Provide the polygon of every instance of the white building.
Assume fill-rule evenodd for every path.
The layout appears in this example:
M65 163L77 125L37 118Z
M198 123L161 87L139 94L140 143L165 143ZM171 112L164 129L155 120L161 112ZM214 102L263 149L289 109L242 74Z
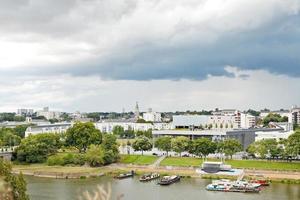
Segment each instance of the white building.
M171 127L169 123L137 123L133 121L125 120L105 120L107 121L103 121L95 123L94 123L96 128L100 130L102 132L112 133L114 127L119 126L123 127L124 130L143 131L146 131L151 129L153 130L157 130L170 129Z
M296 124L300 125L300 107L298 107L294 106L291 110L289 117L289 123Z
M148 112L144 113L143 114L143 118L145 121L154 122L161 122L161 113L155 112L153 112L151 108L150 108Z
M70 123L57 123L53 124L43 125L32 126L28 127L25 132L25 137L28 137L30 135L34 135L44 133L64 133L68 130L67 129L71 127L73 125Z
M246 129L254 127L256 124L256 117L249 114L243 113L241 113L240 116L240 128L246 128Z
M213 129L228 129L239 128L240 126L240 118L239 114L237 115L177 115L173 116L172 128L175 129L208 129L206 128Z
M20 108L22 109L18 109L17 112L17 116L32 116L34 112L34 110L32 109L28 109Z
M289 117L290 113L290 111L288 110L282 110L268 111L264 111L264 110L260 112L260 116L261 118L265 118L267 115L271 114L271 113L280 115L282 117Z
M37 116L44 116L47 120L52 119L59 119L61 115L61 112L55 111L49 111L49 107L44 107L43 110L39 111L37 111Z

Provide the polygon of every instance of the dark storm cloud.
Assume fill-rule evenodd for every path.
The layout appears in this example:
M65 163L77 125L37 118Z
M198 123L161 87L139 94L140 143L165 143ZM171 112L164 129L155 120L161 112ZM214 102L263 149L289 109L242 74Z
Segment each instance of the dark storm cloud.
M43 38L74 44L81 42L93 47L88 52L91 56L76 61L70 60L56 64L44 63L37 65L24 64L25 67L16 69L2 69L2 73L11 74L69 74L76 76L84 76L97 74L106 79L145 80L158 79L167 79L176 80L184 78L200 80L205 79L207 75L222 76L234 76L223 68L227 66L237 66L242 69L263 69L274 73L292 76L300 76L300 28L299 1L289 1L296 4L291 12L283 12L275 2L270 0L270 7L275 4L274 8L270 11L271 15L266 22L263 14L257 16L260 20L250 16L250 20L239 19L238 13L231 21L230 15L227 21L220 23L209 18L205 24L202 19L178 18L175 25L165 31L165 27L172 23L172 19L165 25L162 17L160 26L160 19L151 24L152 20L156 15L150 10L158 7L153 1L149 1L150 5L136 1L107 1L103 0L77 1L68 0L52 1L18 1L13 5L10 0L1 2L0 11L0 21L2 25L0 29L0 37L6 37L10 34L33 34L35 38L43 44ZM160 6L158 11L169 13L169 7L181 3L176 2ZM61 56L57 46L51 46L55 56ZM68 49L66 54L73 54L72 49ZM174 8L174 21L177 13ZM226 29L230 24L233 29ZM77 53L74 53L74 58L77 58ZM140 4L146 4L141 8ZM257 14L253 9L253 15ZM237 27L231 24L237 23ZM213 39L208 38L213 35Z

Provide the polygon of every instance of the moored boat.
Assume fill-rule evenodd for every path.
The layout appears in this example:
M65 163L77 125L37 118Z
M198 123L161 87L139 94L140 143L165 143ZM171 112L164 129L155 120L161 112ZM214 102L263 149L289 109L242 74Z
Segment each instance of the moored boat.
M151 173L149 174L145 174L142 176L141 176L139 180L142 182L145 182L150 181L156 179L158 179L160 176L160 174L156 173Z
M256 183L261 185L262 186L269 186L270 184L268 180L262 179L258 179L254 180L251 180L250 183Z
M160 185L169 185L174 183L178 181L180 181L180 176L176 175L172 175L174 176L165 176L157 183Z
M114 177L117 179L122 179L132 177L134 176L134 171L132 171L128 173L123 174L125 173L120 174L117 176Z
M215 180L217 181L213 181L212 184L207 185L206 188L209 191L213 191L232 192L258 193L260 190L260 184L248 183L250 182L244 181L239 181L221 180Z

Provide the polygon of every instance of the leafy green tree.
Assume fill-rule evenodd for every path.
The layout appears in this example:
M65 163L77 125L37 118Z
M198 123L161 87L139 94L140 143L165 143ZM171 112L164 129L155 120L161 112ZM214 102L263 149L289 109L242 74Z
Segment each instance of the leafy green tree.
M143 152L145 151L148 151L152 149L152 144L149 138L148 138L144 136L139 136L132 144L133 149L136 151L141 151L143 156Z
M257 141L253 143L247 148L247 152L250 154L251 154L255 156L257 154L260 156L258 157L265 158L268 153L268 151L265 144L264 144L262 140L261 141Z
M15 134L16 135L22 138L26 137L25 136L25 133L26 129L31 125L19 125L14 128Z
M103 147L102 147L99 145L92 145L94 144L90 145L85 155L86 159L90 166L95 167L101 166L107 163L105 163L104 155L105 155Z
M172 150L171 141L171 137L167 136L162 136L164 137L160 137L156 139L155 144L155 145L159 150L166 151L167 156L168 156L168 152Z
M188 138L183 136L178 136L180 137L172 138L171 143L172 148L175 152L180 154L181 157L181 153L188 150L189 140Z
M238 140L234 139L227 139L223 141L223 146L224 152L226 156L230 156L231 160L232 158L232 156L236 153L240 151L242 151L242 146L240 142Z
M210 139L206 138L202 137L204 138L200 138L193 141L189 151L193 154L202 157L206 157L208 154L213 153L216 151L217 147L216 143L212 142Z
M114 162L118 159L119 159L119 153L117 141L115 136L111 134L104 134L103 139L103 141L101 145L103 147L104 151L104 159L106 164L108 164Z
M136 132L136 136L146 136L148 138L152 138L153 137L152 134L152 130L150 129L146 131L140 131L140 130Z
M252 115L253 116L259 116L260 114L260 112L259 111L255 111L255 110L250 109L246 112Z
M52 124L59 122L59 120L57 119L49 119L49 122Z
M286 145L286 150L288 154L294 157L299 156L300 154L300 130L296 130L293 134L288 137Z
M8 128L1 128L0 131L0 140L2 141L2 145L5 146L14 146L19 145L21 141L21 137L19 137L16 133L14 129Z
M21 162L34 163L38 163L46 161L47 157L52 154L56 153L57 151L61 146L60 137L58 134L48 133L43 133L41 134L35 135L31 135L21 141L21 144L15 149L15 153L17 157L17 160Z
M278 114L274 113L271 113L269 114L264 118L262 122L264 126L269 126L267 125L271 122L287 122L288 120L288 118L286 117L282 117Z
M100 131L101 130L96 129L93 123L89 122L86 123L76 122L73 127L69 128L66 133L66 143L67 145L76 147L79 151L80 152L84 152L86 151L88 146L92 144L98 145L101 144L102 140L102 135Z
M26 188L26 182L21 172L19 175L13 175L11 171L12 171L12 167L10 163L1 159L0 160L0 177L4 177L4 181L7 183L12 190L12 195L14 200L29 200L29 196L26 193L27 189Z
M122 126L116 125L118 126L114 126L112 131L114 135L119 136L119 137L124 134L124 128Z

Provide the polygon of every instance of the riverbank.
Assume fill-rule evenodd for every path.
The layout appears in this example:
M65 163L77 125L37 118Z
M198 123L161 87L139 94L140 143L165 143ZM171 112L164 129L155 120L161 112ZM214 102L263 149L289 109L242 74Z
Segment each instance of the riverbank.
M59 179L70 179L75 178L79 179L93 177L97 177L105 175L113 176L119 173L126 172L133 170L138 174L153 172L157 172L163 175L176 174L187 177L200 178L231 178L235 179L237 176L222 176L218 175L210 174L201 175L197 173L195 167L186 167L164 166L155 167L147 165L143 165L123 164L118 163L106 166L94 168L84 166L80 167L64 166L48 166L44 164L20 165L13 165L13 173L17 174L21 172L25 175L40 177L54 178ZM300 183L300 171L295 172L295 171L262 170L246 169L245 172L245 177L248 178L257 175L257 174L262 175L266 178L276 182L296 183Z

